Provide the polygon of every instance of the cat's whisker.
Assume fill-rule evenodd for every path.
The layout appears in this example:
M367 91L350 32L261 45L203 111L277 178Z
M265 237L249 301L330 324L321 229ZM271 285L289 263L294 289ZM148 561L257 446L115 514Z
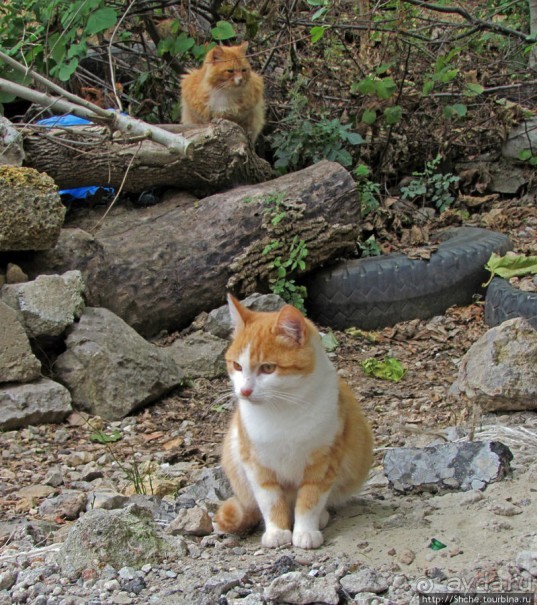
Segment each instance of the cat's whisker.
M214 405L218 405L222 403L228 403L226 402L234 403L235 399L235 394L233 390L234 389L229 389L219 395L214 401Z
M271 399L272 398L281 402L288 403L296 406L300 408L306 409L308 407L308 403L302 398L298 397L293 394L282 391L273 391Z

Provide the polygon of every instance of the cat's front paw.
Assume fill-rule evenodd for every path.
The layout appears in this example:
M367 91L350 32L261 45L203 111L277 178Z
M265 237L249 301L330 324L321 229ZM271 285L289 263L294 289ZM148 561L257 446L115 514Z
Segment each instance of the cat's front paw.
M294 546L304 549L313 549L317 548L323 544L324 540L323 536L321 531L293 531L292 542Z
M292 540L292 535L290 530L286 529L273 528L268 530L263 534L261 542L263 546L269 548L273 548L287 544L291 544Z

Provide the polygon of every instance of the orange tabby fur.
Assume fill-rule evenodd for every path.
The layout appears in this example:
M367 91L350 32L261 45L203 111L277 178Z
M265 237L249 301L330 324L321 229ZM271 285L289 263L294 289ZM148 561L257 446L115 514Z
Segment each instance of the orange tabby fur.
M263 519L266 527L261 543L272 548L290 542L302 548L317 548L323 541L321 530L328 521L327 505L342 503L357 491L367 476L372 460L372 434L359 405L348 386L340 379L324 351L316 327L295 308L287 305L278 312L268 313L254 312L243 307L237 300L229 296L230 311L235 324L235 336L226 354L228 370L233 382L238 403L224 441L222 463L235 495L220 506L215 519L219 528L226 533L241 533L250 529Z
M229 47L217 46L208 52L201 68L192 71L182 79L182 110L181 123L186 124L208 124L213 118L224 118L238 123L247 133L254 142L264 126L264 87L262 77L253 72L245 54L248 46L246 42L238 46Z

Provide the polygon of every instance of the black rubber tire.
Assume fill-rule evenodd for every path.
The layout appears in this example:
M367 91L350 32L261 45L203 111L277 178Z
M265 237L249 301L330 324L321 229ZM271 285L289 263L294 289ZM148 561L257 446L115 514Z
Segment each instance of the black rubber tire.
M425 319L444 313L449 306L471 304L474 295L483 292L482 285L490 275L484 268L492 252L503 255L512 248L509 238L503 234L479 228L461 227L446 231L437 239L441 242L429 261L410 259L402 254L398 254L345 261L319 270L309 276L304 282L308 291L306 306L310 317L319 324L338 329L343 329L354 326L366 330L382 328L399 322L417 318Z
M522 291L513 286L505 279L496 277L492 281L488 287L485 302L485 322L492 327L496 326L509 319L520 317L526 318L533 327L537 330L537 293Z

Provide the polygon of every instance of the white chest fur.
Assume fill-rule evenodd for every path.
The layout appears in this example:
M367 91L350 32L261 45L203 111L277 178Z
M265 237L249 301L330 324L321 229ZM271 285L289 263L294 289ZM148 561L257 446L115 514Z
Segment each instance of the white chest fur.
M233 113L236 112L237 106L232 91L226 90L213 90L209 96L208 105L211 111L217 114Z
M332 444L340 427L340 420L338 412L338 384L336 372L332 365L322 365L314 374L302 379L305 383L293 391L294 400L292 403L284 399L271 403L260 403L254 404L245 400L240 401L241 418L249 438L254 446L259 463L273 470L281 480L297 486L302 480L305 467L312 452L321 447Z

